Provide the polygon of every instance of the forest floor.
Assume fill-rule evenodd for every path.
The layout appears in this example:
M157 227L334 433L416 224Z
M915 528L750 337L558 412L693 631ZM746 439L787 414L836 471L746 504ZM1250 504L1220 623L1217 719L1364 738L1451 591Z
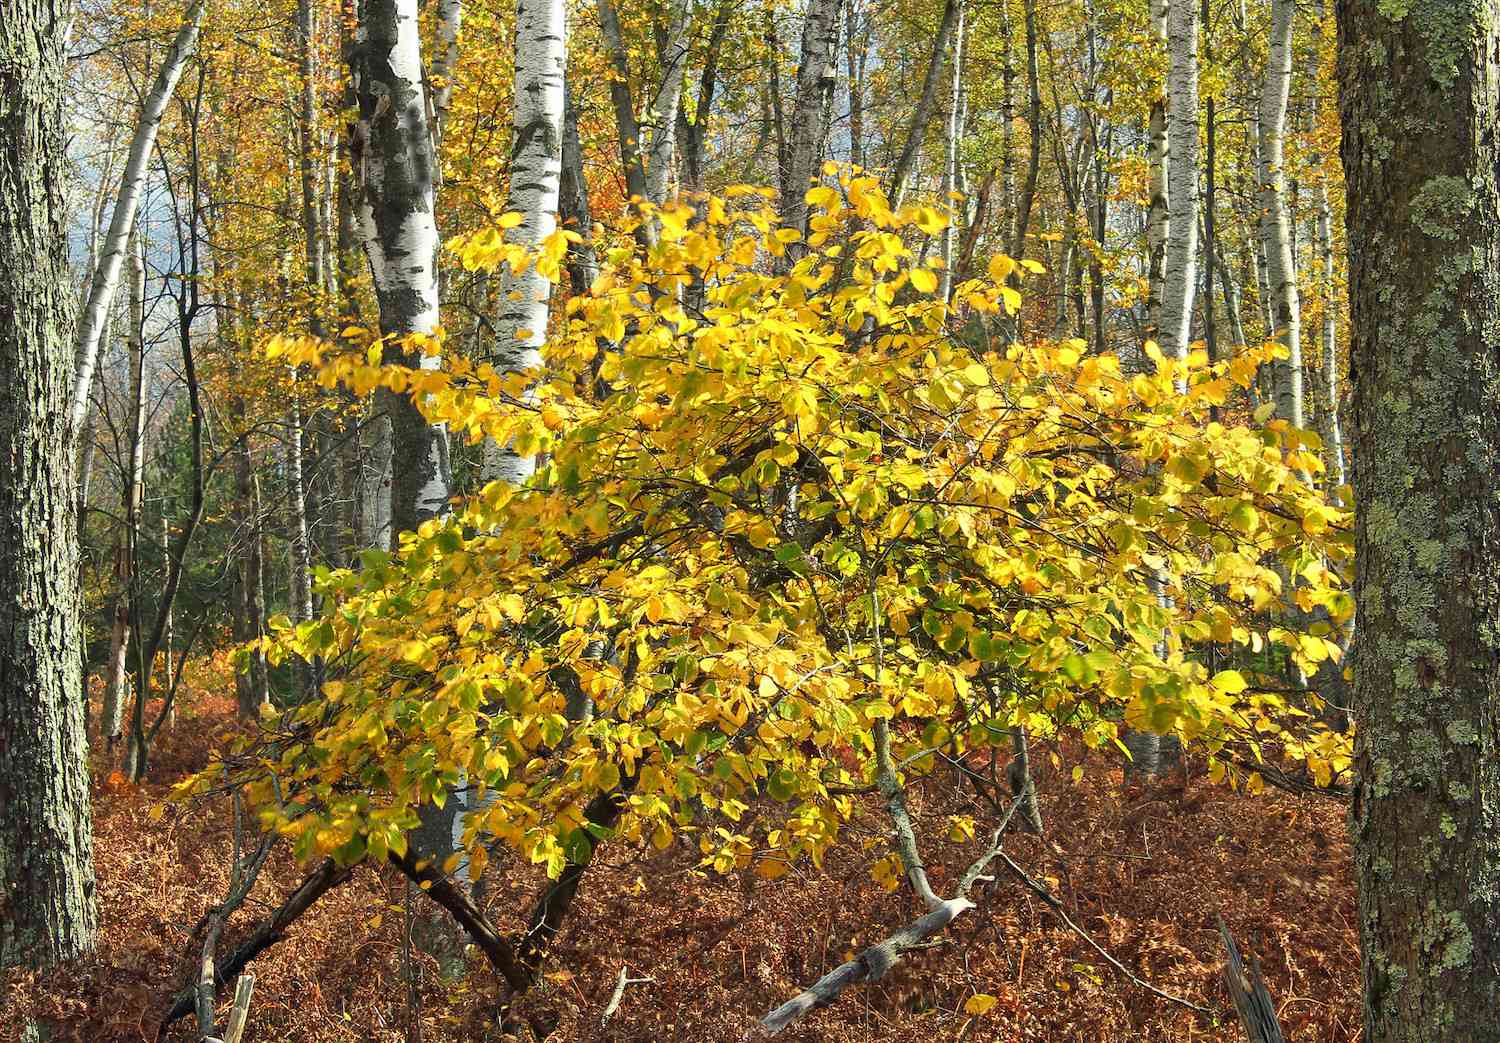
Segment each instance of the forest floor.
M1259 957L1288 1039L1304 1043L1351 1043L1359 1037L1359 956L1344 806L1323 797L1247 796L1197 776L1143 788L1125 785L1117 764L1065 752L1035 757L1048 836L1013 835L1005 849L1035 877L1045 880L1075 921L1135 975L1214 1012L1202 1015L1165 1001L1125 979L1003 869L936 946L912 954L879 984L854 988L782 1035L785 1040L866 1043L877 1041L1237 1041L1243 1038L1222 984L1216 914L1223 917L1244 950ZM550 1040L721 1043L745 1039L756 1019L859 950L911 920L918 911L908 894L885 892L868 871L886 850L873 804L863 832L856 823L820 871L804 861L778 880L697 873L698 852L679 840L663 852L618 846L590 870L572 918L554 950L546 980L518 1009L559 1022ZM233 832L228 808L204 805L151 814L176 778L201 767L234 730L231 690L222 667L203 667L191 681L179 722L156 754L152 779L137 789L106 778L95 790L95 852L101 932L97 956L41 976L13 972L0 979L0 1039L11 1040L32 1017L56 1027L51 1040L130 1041L155 1039L162 1010L190 972L189 932L226 890ZM388 869L363 868L324 899L251 967L257 977L247 1042L477 1040L496 991L478 961L466 981L446 986L417 962L419 987L409 988L403 953L405 881ZM914 786L912 801L938 893L970 861L972 845L947 841L949 814L975 814L966 797L945 783ZM496 858L488 871L487 911L504 930L516 931L539 883L537 873ZM224 950L301 879L286 850L277 851L247 906L231 921ZM599 1021L622 967L635 979L606 1028ZM165 1041L195 1040L190 1016L166 1031ZM983 1015L964 1010L976 993L997 998Z

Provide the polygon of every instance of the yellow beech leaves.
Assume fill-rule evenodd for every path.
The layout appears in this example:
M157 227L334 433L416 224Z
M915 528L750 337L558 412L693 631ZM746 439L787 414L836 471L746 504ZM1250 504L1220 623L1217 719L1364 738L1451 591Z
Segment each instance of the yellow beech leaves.
M346 336L338 349L304 339L277 341L273 349L360 393L378 385L411 392L432 421L544 455L530 485L486 487L454 512L324 581L325 618L272 635L271 654L322 655L331 679L323 698L292 710L231 764L268 820L314 851L352 860L395 847L421 803L468 779L467 845L494 838L554 872L561 870L591 798L614 792L626 809L608 834L661 847L687 837L711 867L780 875L796 857L821 858L873 776L871 727L890 719L897 761L908 774L1008 740L1013 725L1110 746L1124 724L1177 734L1208 749L1274 740L1327 776L1346 760L1346 744L1256 679L1269 655L1313 668L1340 648L1329 636L1351 610L1337 573L1351 554L1343 516L1306 477L1320 469L1310 435L1211 420L1210 409L1247 387L1270 348L1211 366L1199 352L1184 364L1152 351L1153 372L1129 374L1079 341L1015 343L1003 336L1032 267L998 256L944 302L919 247L946 219L925 208L892 209L871 180L846 175L809 193L812 230L790 264L789 236L756 190L656 213L662 233L650 251L617 247L590 294L572 300L549 334L546 371L509 377L445 356L441 370L413 370L380 363L374 337ZM457 245L466 265L517 264L497 230Z

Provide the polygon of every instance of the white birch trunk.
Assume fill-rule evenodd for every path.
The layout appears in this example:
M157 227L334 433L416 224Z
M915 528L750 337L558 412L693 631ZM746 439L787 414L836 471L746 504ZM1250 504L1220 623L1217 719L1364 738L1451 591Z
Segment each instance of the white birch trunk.
M1338 490L1347 483L1344 444L1339 406L1337 351L1337 324L1338 302L1332 231L1332 219L1326 186L1319 186L1318 236L1323 282L1322 358L1324 399L1318 412L1320 433L1324 446L1327 491L1331 500L1341 506L1342 498Z
M658 206L666 201L676 142L675 133L690 42L691 0L672 0L670 21L664 49L661 58L663 80L650 116L653 126L646 177L647 199Z
M1171 4L1168 14L1169 100L1168 123L1169 151L1169 223L1165 262L1160 340L1163 353L1186 359L1191 338L1198 232L1198 157L1199 153L1198 94L1198 11L1196 5L1180 0Z
M962 79L966 24L965 4L959 0L951 73L948 120L945 129L945 163L942 187L943 202L952 212L953 217L942 232L940 247L943 264L939 291L942 300L947 301L952 295L955 240L965 210L952 197L958 189L961 168L959 158L963 112L963 88Z
M521 214L524 221L509 234L512 241L533 249L556 229L562 162L563 125L565 104L566 18L563 0L517 0L517 22L514 121L516 138L507 210ZM518 276L506 265L500 270L499 305L493 363L498 372L510 373L534 370L541 366L552 283L530 264ZM511 446L486 441L481 475L485 481L501 480L520 485L534 473L535 458L517 454ZM670 142L665 165L670 166ZM681 69L675 77L680 86Z
M134 570L143 494L145 440L144 341L143 337L145 284L144 247L138 233L131 236L127 245L128 261L126 275L130 291L130 308L127 347L130 375L130 407L128 437L129 461L126 478L124 534L117 544L116 575L118 586L110 654L100 718L100 732L107 749L113 750L121 738L128 672L127 658L131 634L131 604L134 593Z
M1277 415L1299 428L1304 425L1304 406L1300 303L1290 223L1287 212L1284 161L1284 134L1292 68L1292 34L1297 0L1273 0L1270 49L1260 102L1260 125L1261 237L1270 296L1268 312L1272 320L1270 334L1288 350L1289 357L1271 363Z
M69 405L69 432L76 445L88 406L103 331L118 284L147 177L147 169L162 117L184 68L195 50L207 0L191 0L176 38L167 53L144 102L121 177L110 225L96 270L90 282L89 295L79 317L74 340L74 354L77 364Z
M424 91L417 0L361 0L351 69L360 111L351 149L361 187L356 216L378 299L382 334L397 342L412 334L433 334L439 326L439 298L436 274L435 167ZM450 493L445 430L428 423L408 396L381 391L376 404L389 416L391 427L391 525L396 532L413 530L423 521L446 511ZM438 358L401 351L402 361L411 366L437 368Z
M434 153L440 148L444 129L448 118L459 57L459 40L462 26L463 12L463 0L437 0L436 47L431 69ZM440 165L440 155L436 161Z
M309 532L306 505L306 492L303 469L304 436L302 412L294 397L287 415L287 436L285 444L285 456L289 518L291 617L296 624L313 618Z

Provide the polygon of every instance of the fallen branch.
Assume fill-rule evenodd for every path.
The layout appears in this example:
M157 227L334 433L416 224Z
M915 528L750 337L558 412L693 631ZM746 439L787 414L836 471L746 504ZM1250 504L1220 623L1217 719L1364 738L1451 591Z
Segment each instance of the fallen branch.
M215 964L216 988L221 986L244 969L259 954L283 938L288 927L307 911L318 898L350 878L353 869L339 867L330 859L325 859L283 902L271 916L261 922L231 954L226 960ZM180 992L164 1015L157 1032L157 1038L176 1020L194 1011L197 987L187 987Z
M967 896L973 884L985 878L984 871L995 858L1002 857L1001 844L1006 829L1020 804L1019 799L1010 805L1003 819L995 830L987 851L969 867L959 881L954 897L946 900L938 899L924 915L825 975L803 992L764 1016L758 1027L763 1036L774 1036L811 1011L831 1004L844 991L855 984L878 981L894 967L906 952L919 947L931 937L943 931L960 915L976 905ZM925 873L919 878L925 883Z
M1212 1013L1208 1008L1195 1004L1188 1000L1162 990L1134 974L1103 948L1085 931L1070 918L1059 900L1043 885L1032 878L1007 855L1002 852L998 855L1015 876L1030 890L1043 900L1063 921L1073 931L1130 982L1165 1000L1202 1014Z

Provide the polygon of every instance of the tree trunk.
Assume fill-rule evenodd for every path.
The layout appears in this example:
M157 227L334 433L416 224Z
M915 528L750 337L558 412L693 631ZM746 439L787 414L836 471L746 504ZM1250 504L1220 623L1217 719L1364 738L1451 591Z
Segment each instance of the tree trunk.
M462 26L463 12L463 0L437 0L437 44L431 68L432 94L432 131L436 161L439 165L442 158L438 154L450 108L459 56L459 40Z
M611 65L609 84L611 102L616 121L617 139L627 196L644 201L649 195L643 158L641 154L640 130L636 119L629 77L629 64L616 11L611 0L597 0L596 6L601 30Z
M573 294L580 295L587 293L599 275L597 255L593 241L593 219L589 190L583 167L582 147L578 127L578 108L570 86L565 82L564 122L558 206L559 216L565 226L582 236L582 242L570 244L567 267Z
M952 218L942 231L941 252L943 263L939 292L942 300L947 301L951 296L953 284L953 267L955 259L955 245L964 210L953 199L960 177L961 166L960 155L963 84L962 79L966 23L963 4L959 1L951 68L949 103L944 139L944 173L941 192L943 205L952 211Z
M1024 256L1031 215L1040 166L1042 138L1044 133L1041 115L1040 77L1038 59L1038 28L1036 22L1036 0L1025 0L1024 15L1027 55L1027 78L1029 97L1028 121L1030 142L1028 164L1016 209L1017 216L1009 253L1017 259Z
M147 177L147 169L163 114L183 71L195 50L207 0L191 0L180 28L143 103L141 115L135 129L99 264L91 280L88 299L80 315L74 339L76 369L68 411L70 437L75 440L82 428L89 401L101 338L115 293Z
M1324 446L1325 486L1331 502L1342 503L1342 495L1339 491L1348 481L1345 462L1343 434L1340 413L1337 349L1337 331L1338 299L1332 231L1331 211L1326 185L1319 188L1318 239L1322 270L1322 397L1317 414L1319 433Z
M358 217L379 305L381 333L398 342L413 334L432 335L439 323L436 271L435 168L424 93L417 0L360 0L356 45L351 63L359 109L353 152L361 183ZM449 485L446 432L426 421L410 396L381 389L376 404L389 418L391 434L391 525L395 532L411 531L447 509ZM435 368L439 359L400 346L393 357L410 367Z
M1191 341L1191 323L1196 285L1195 271L1198 242L1198 202L1199 110L1197 61L1198 53L1198 13L1188 0L1175 0L1168 11L1169 105L1168 113L1169 171L1168 233L1165 256L1161 326L1158 338L1163 352L1185 361Z
M1272 377L1277 415L1299 428L1304 425L1304 410L1300 304L1290 221L1287 213L1284 161L1285 127L1293 59L1292 36L1297 0L1273 0L1270 49L1260 103L1261 240L1266 262L1267 283L1270 294L1269 311L1273 324L1270 334L1286 349L1290 357L1272 362Z
M294 623L306 622L314 616L311 582L311 561L306 486L303 463L304 449L304 424L300 405L296 400L295 382L291 390L292 400L286 419L287 434L285 444L287 532L290 554L290 615Z
M0 964L40 967L90 951L96 932L91 843L89 778L81 701L77 697L80 640L73 457L68 417L72 288L68 274L63 189L66 179L63 107L70 12L64 0L8 0L0 21L0 179L0 361L0 516L0 701L0 890L5 907L0 919Z
M116 578L118 586L109 660L100 718L100 734L106 750L113 752L120 742L129 672L127 661L132 636L133 604L137 596L136 577L143 498L146 405L144 383L144 353L145 289L144 247L138 232L131 236L126 276L130 291L129 324L126 337L130 376L130 414L126 435L129 454L125 479L123 531L117 539Z
M1147 252L1147 339L1159 338L1162 325L1161 306L1164 282L1166 245L1168 232L1169 186L1167 172L1169 146L1166 117L1166 89L1152 101L1149 119L1147 149L1149 196L1146 230ZM1168 0L1150 0L1152 31L1165 52L1167 46L1167 22Z
M1500 1039L1500 700L1500 503L1494 494L1500 439L1500 137L1496 137L1500 1L1399 5L1380 0L1339 0L1342 157L1347 181L1357 561L1355 591L1361 636L1354 650L1357 784L1351 810L1364 964L1364 1040L1368 1043L1445 1043Z
M956 25L962 24L962 0L947 0L933 44L917 105L914 109L901 153L892 172L888 192L892 205L899 205L904 194L907 180L924 139L936 101L938 85L945 58L948 54L948 42ZM959 68L961 45L955 45L951 63L955 70Z
M802 231L806 231L807 211L805 195L818 174L822 158L818 148L824 112L830 100L835 83L835 47L839 31L840 0L808 0L804 21L794 106L786 144L786 162L781 187L780 205L782 225Z
M262 637L265 617L263 566L263 528L258 476L255 472L249 439L247 435L241 438L235 453L236 489L245 543L238 556L240 608L239 617L241 629L237 637L243 643ZM251 650L236 671L237 711L241 719L254 720L269 702L268 679L264 652Z
M510 241L535 250L556 228L562 167L566 50L565 7L561 0L517 0L516 71L514 85L514 114L515 140L507 211L522 214L523 221L510 234ZM541 366L552 283L532 264L517 275L507 264L499 272L499 310L492 364L499 373L535 371ZM534 473L535 457L517 454L511 446L485 442L482 478L520 484ZM670 140L663 160L653 151L653 173L658 162L670 166ZM681 68L677 65L675 77L680 86ZM685 29L680 44L685 52Z
M662 70L662 81L652 108L653 125L646 179L646 199L659 206L667 199L676 146L676 130L686 65L690 45L691 3L686 0L673 0L670 6L670 22L659 59ZM518 61L530 56L532 41L524 41L517 35ZM559 81L563 74L560 67L555 74ZM540 53L551 59L551 54L544 49Z

